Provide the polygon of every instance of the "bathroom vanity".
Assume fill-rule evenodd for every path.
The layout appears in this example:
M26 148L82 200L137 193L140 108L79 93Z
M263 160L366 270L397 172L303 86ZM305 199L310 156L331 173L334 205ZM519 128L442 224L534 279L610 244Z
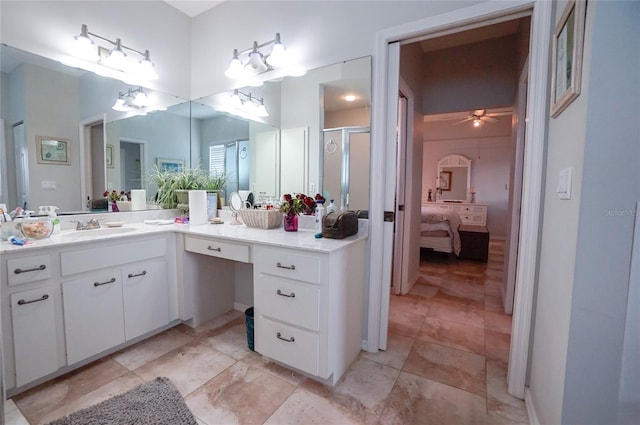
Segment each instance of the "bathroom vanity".
M270 359L328 384L334 384L361 350L362 341L366 229L345 240L315 239L312 231L286 232L281 229L264 230L226 224L193 226L176 224L165 226L126 224L127 232L97 232L95 238L72 230L19 248L2 241L1 277L2 327L7 395L11 396L181 323L196 326L248 302L253 302L255 321L255 350ZM238 291L243 292L240 302L236 301Z

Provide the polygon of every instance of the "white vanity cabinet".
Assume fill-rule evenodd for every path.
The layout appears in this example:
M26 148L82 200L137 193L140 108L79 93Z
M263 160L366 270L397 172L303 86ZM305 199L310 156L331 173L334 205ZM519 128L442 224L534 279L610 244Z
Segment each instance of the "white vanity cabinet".
M80 278L62 283L64 316L64 324L67 354L67 363L72 364L125 342L122 291L122 280L120 270L103 270L90 273Z
M104 245L96 244L81 250L67 251L61 254L61 274L72 276L81 272L80 277L62 283L65 330L68 364L75 363L166 325L177 317L171 317L170 309L167 264L165 257L168 249L167 242L163 237Z
M15 361L15 377L17 386L23 385L58 370L58 343L56 335L56 326L54 301L58 292L54 286L48 285L33 289L14 293L10 295L11 315Z
M326 253L260 245L254 246L254 330L255 350L270 359L303 372L331 385L335 384L360 351L362 343L362 332L364 296L364 239L336 251Z

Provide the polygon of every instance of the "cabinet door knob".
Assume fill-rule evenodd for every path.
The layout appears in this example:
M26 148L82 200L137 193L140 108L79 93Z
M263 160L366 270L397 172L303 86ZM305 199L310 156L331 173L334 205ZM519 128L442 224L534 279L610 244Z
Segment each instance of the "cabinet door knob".
M283 293L279 288L277 291L277 295L279 295L285 297L291 298L295 298L295 293L291 292L293 293L287 294Z
M283 265L279 262L275 265L279 268L281 268L291 270L295 270L295 265L287 266Z
M277 332L277 338L286 342L295 342L295 338L293 336L287 339L288 338L283 338L280 332Z
M44 294L42 297L37 299L26 301L24 299L20 299L17 303L19 305L24 305L38 302L46 300L50 297L49 296L48 294Z
M146 270L144 270L141 272L136 274L130 273L128 274L128 278L130 278L142 276L146 275Z
M43 264L36 267L28 269L21 269L19 268L14 270L14 274L19 274L27 272L38 271L44 270L46 269L46 265Z
M116 281L116 278L114 277L113 276L110 280L102 282L94 282L93 285L94 287L98 287L104 285L112 283Z

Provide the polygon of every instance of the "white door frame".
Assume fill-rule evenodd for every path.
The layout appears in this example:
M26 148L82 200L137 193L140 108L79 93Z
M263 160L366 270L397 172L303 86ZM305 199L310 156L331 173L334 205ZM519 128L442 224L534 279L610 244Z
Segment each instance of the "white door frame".
M91 162L87 155L92 150L88 147L91 142L90 130L91 126L101 122L103 125L103 137L105 149L106 149L106 114L100 114L84 119L79 122L79 151L80 183L80 199L82 210L85 211L89 210L86 200L88 192L87 188L91 182ZM106 164L105 166L104 172L105 174L105 183L106 181Z
M509 392L520 398L524 397L536 273L542 191L543 165L548 109L549 52L553 4L545 0L508 2L490 1L466 8L380 31L376 35L375 57L373 79L372 123L380 125L374 127L372 134L371 168L379 171L371 174L370 247L370 265L369 308L368 325L365 348L370 352L379 349L381 321L388 321L388 313L376 308L381 306L381 300L389 294L389 280L383 274L386 260L383 255L384 247L393 241L385 237L383 216L386 202L385 184L388 179L395 179L394 175L387 175L386 159L387 139L386 116L389 99L387 93L389 59L388 52L389 43L429 34L443 34L457 32L460 27L481 26L510 19L532 10L532 22L530 42L530 63L527 109L529 113L529 122L526 129L525 166L523 181L523 197L514 311L508 382Z

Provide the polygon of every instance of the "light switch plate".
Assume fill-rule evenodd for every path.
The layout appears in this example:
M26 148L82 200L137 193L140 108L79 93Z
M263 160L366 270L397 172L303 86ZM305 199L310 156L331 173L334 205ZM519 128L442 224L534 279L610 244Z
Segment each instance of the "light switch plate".
M45 180L41 181L41 189L46 190L55 190L57 185L56 181L52 181Z
M563 200L567 200L571 199L572 181L572 166L564 169L559 172L557 192L558 198Z

